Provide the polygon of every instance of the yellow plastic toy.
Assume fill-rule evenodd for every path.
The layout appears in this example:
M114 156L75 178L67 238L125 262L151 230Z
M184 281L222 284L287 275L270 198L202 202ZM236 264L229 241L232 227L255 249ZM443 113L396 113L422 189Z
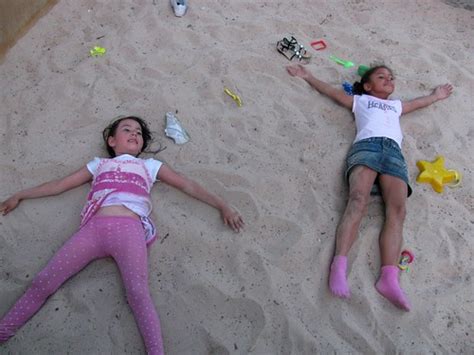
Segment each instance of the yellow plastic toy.
M402 250L400 260L398 266L401 270L405 271L405 269L408 273L409 269L409 264L411 264L413 262L414 258L414 254L408 250Z
M94 57L100 56L104 56L106 52L106 49L102 47L96 46L94 46L90 51L90 55Z
M240 97L236 94L231 91L230 89L226 88L224 88L224 92L232 98L237 104L240 108L242 106L242 102Z
M443 184L448 184L452 187L460 185L461 178L460 173L453 169L447 170L444 166L444 156L437 156L435 160L432 162L421 160L416 163L417 167L421 170L416 180L419 183L429 183L436 192L441 193L443 190Z

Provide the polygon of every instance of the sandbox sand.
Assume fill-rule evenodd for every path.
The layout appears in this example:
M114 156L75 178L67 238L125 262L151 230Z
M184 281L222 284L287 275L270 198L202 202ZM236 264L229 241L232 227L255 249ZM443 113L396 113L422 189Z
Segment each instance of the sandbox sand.
M156 142L168 148L155 156L229 200L243 215L247 227L238 235L223 225L216 210L158 183L153 192L154 216L162 237L149 251L150 286L161 320L167 354L474 353L473 178L474 11L472 2L344 0L324 1L191 1L188 13L182 18L175 17L167 1L61 1L10 50L0 68L1 104L0 200L20 189L71 173L96 156L105 155L100 132L113 117L130 113L145 118L155 132ZM347 187L342 178L344 159L356 131L350 112L314 91L300 79L290 77L284 67L290 63L275 50L276 41L292 33L314 55L308 67L316 76L337 86L358 78L355 68L345 69L328 59L330 53L362 65L383 62L393 69L397 79L396 98L407 99L428 94L435 86L449 81L456 88L451 98L403 117L404 151L414 192L409 199L403 246L415 252L416 260L400 280L414 307L410 313L401 312L379 295L373 286L379 271L378 237L384 217L382 199L374 197L349 258L349 279L353 296L348 302L330 296L326 277L333 251L335 229L346 203ZM106 259L94 262L65 284L13 338L0 347L1 354L140 354L145 350L128 305L114 261ZM0 218L0 316L6 312L58 248L76 229L88 189L87 185L59 196L26 201L6 217ZM444 155L447 167L457 169L463 174L462 186L436 194L429 185L416 184L416 160L433 160L438 155ZM192 137L184 146L177 146L163 134L165 112L174 111ZM106 56L94 58L88 55L94 44L107 48ZM329 47L322 51L311 50L309 42L323 38ZM242 97L242 108L222 91L226 86Z

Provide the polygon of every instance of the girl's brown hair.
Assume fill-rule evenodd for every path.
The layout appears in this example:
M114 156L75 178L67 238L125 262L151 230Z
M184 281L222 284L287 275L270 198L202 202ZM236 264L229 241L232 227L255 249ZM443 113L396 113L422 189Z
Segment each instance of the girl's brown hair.
M130 119L136 121L140 125L143 139L143 146L140 153L144 151L152 141L152 135L147 123L142 119L138 117L134 116L127 116L125 117L121 117L116 119L105 128L102 134L105 142L106 148L111 158L116 157L115 151L109 146L108 142L108 138L114 136L116 132L118 126L120 122L126 119Z
M368 94L368 92L366 92L364 88L364 84L370 81L370 78L373 73L377 70L381 68L385 68L391 72L393 71L385 65L378 65L373 67L372 67L364 73L359 82L354 82L352 91L354 95L359 95Z

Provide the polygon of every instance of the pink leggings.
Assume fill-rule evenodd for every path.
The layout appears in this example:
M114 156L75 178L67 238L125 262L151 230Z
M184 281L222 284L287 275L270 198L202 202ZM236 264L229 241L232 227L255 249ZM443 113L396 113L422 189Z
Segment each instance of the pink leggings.
M130 217L120 216L94 216L88 223L69 239L50 261L47 265L34 279L30 287L5 316L0 322L0 343L7 340L37 312L49 296L55 292L65 281L78 272L95 259L111 256L117 264L121 274L126 291L128 302L132 310L145 344L148 354L163 354L163 346L159 318L151 298L148 285L147 254L143 228L140 221Z

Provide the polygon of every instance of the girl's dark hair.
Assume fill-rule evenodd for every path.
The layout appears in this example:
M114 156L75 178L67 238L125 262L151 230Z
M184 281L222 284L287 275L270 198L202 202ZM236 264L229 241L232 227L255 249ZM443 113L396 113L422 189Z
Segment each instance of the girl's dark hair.
M142 119L138 117L134 116L128 116L124 117L121 117L115 120L106 127L103 131L102 135L105 142L106 148L109 154L112 158L116 156L114 150L109 146L108 142L108 138L115 136L117 128L121 121L128 119L134 120L140 125L142 134L143 142L143 146L140 153L144 151L152 141L152 135L147 123Z
M364 88L364 84L370 81L370 78L373 73L377 70L381 68L385 68L391 72L393 71L385 65L379 65L372 67L364 73L359 82L354 82L352 91L354 95L356 95L369 94L366 92Z

